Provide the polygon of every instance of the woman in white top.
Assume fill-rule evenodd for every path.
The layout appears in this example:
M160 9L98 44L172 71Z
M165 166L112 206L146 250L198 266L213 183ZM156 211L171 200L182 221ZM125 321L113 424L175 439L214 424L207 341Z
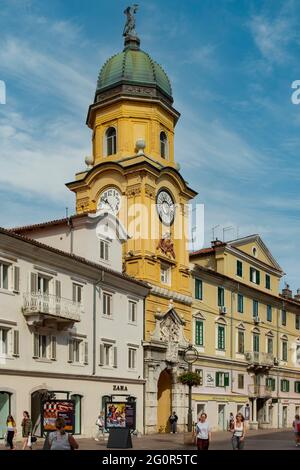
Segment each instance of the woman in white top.
M233 450L243 450L244 446L245 434L244 417L241 413L237 413L236 418L234 421L233 426L231 430L232 434L232 444Z
M203 450L208 450L210 441L211 441L211 432L209 424L206 420L207 418L207 414L203 412L200 416L198 422L196 426L196 442L198 450L198 451Z

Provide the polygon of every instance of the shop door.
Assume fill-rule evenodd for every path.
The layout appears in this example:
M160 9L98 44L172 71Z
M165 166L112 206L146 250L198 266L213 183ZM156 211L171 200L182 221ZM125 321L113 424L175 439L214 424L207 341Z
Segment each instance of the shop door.
M225 419L225 405L223 404L219 404L218 407L218 427L220 431L226 430Z
M10 394L6 392L0 392L0 439L4 439L3 438L6 431L6 422L7 418L11 411L10 408Z
M287 427L287 411L288 407L287 406L283 406L282 409L282 427Z

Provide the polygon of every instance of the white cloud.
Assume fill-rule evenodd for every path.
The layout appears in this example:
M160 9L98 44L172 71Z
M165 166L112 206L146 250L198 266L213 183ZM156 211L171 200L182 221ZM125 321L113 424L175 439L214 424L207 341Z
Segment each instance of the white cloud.
M255 43L263 57L265 59L271 63L282 64L286 62L291 58L288 49L289 44L295 37L295 32L298 29L294 22L294 18L289 15L285 12L281 12L277 17L271 18L264 15L257 15L252 17L249 26Z

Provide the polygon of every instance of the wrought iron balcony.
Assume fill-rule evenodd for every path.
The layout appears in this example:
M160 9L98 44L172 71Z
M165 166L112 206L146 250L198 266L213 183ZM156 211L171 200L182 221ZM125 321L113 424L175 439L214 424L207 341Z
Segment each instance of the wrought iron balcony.
M69 326L75 322L79 322L81 318L82 308L81 303L75 302L69 299L61 298L52 295L40 293L25 293L23 300L23 314L26 316L28 323L36 325L47 322L55 321L62 324L62 326Z
M265 385L256 385L252 384L248 386L248 391L249 397L262 398L270 398L272 395L272 388Z
M274 366L274 356L271 354L263 352L246 352L245 354L245 358L248 364L253 366L272 367Z

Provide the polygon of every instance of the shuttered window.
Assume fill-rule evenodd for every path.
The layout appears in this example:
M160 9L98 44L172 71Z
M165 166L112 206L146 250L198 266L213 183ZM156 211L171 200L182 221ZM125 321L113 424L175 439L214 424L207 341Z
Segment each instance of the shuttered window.
M203 346L204 343L203 332L204 327L203 322L202 320L196 320L195 325L195 344L198 346Z
M282 361L285 361L285 363L288 359L288 342L286 341L282 341Z
M56 349L57 341L56 336L52 336L51 339L51 360L56 360Z
M271 305L267 305L267 321L272 322L272 307Z
M259 352L260 347L259 342L259 334L255 334L254 332L253 337L253 351L255 352Z
M14 271L13 269L14 277L14 292L19 292L20 290L20 268L18 266L14 266Z
M238 353L240 354L244 354L244 331L240 330L238 332Z
M244 298L242 294L238 294L238 311L239 313L243 313L244 311Z
M195 299L202 300L203 296L202 287L202 280L196 278L195 281Z
M135 348L128 348L128 368L131 369L136 369L136 356L137 352Z
M216 372L216 386L219 387L224 387L229 386L229 373L220 372Z
M283 379L281 381L281 391L284 392L289 392L289 380Z
M218 325L217 328L217 345L219 350L225 350L225 326Z
M286 310L284 309L282 309L281 314L281 320L282 326L286 326Z
M224 305L224 288L222 287L218 287L218 306L223 307Z
M19 356L19 332L18 330L14 330L13 333L13 355L15 356Z
M237 260L237 264L236 268L237 266L236 272L237 276L242 277L243 275L243 265L241 261L239 260Z
M269 337L267 339L267 353L272 354L273 354L273 338Z
M89 360L87 359L89 359L88 354L88 342L84 342L84 364L88 364Z

